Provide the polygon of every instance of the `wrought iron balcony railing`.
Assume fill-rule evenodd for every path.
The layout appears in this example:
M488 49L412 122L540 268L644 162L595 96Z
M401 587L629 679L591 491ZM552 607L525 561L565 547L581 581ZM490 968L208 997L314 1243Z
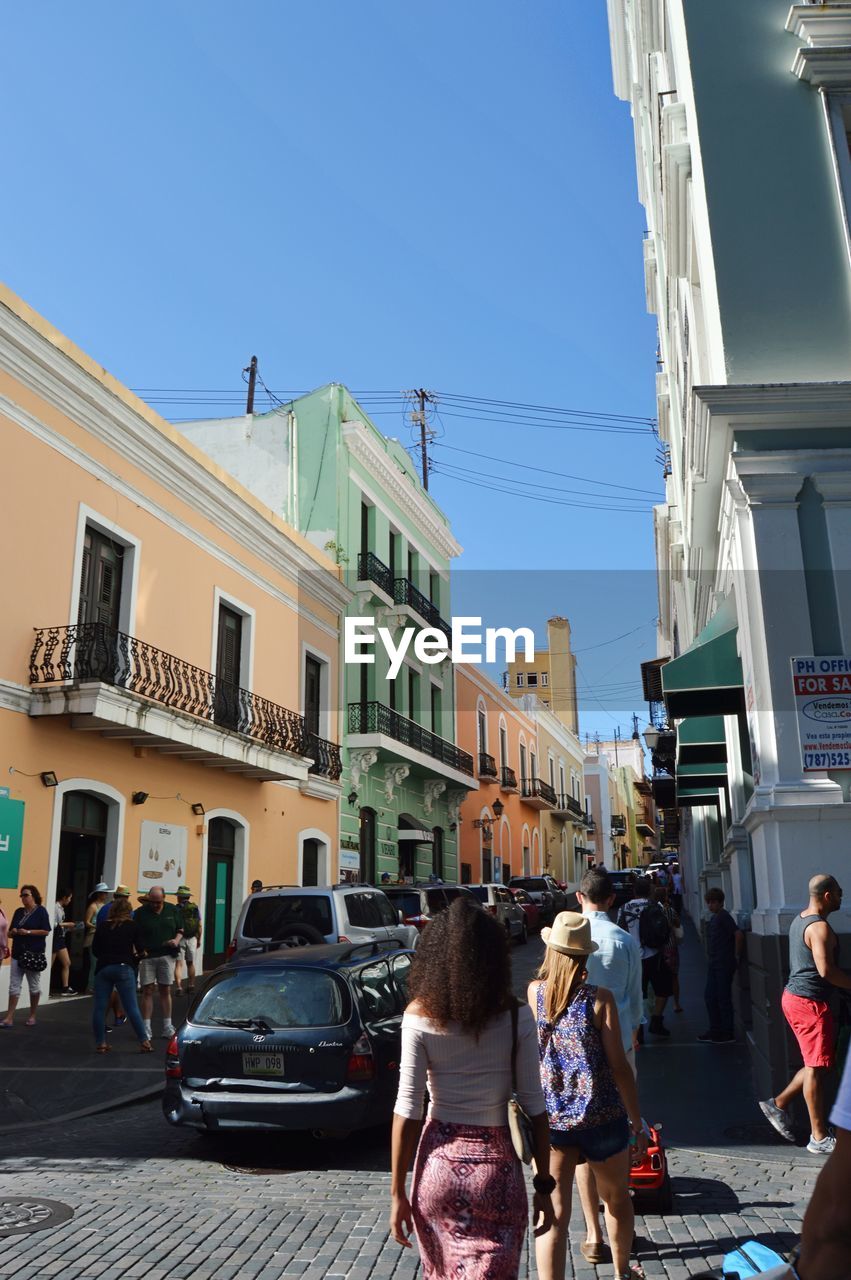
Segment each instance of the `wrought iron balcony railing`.
M558 800L555 790L549 783L542 779L535 777L523 780L521 792L523 799L530 799L535 798L544 800L553 807L557 806Z
M497 778L497 767L494 757L485 752L479 752L478 763L478 772L480 778Z
M394 580L390 568L386 565L372 552L358 554L358 580L364 582L372 582L392 598L394 594Z
M349 703L348 712L348 731L352 734L380 733L470 776L473 776L473 756L379 702Z
M564 793L558 797L558 809L564 812L568 812L580 820L584 820L585 816L584 810L580 802L570 794Z
M394 582L394 603L407 605L411 608L432 627L442 630L448 635L451 631L451 627L441 616L437 607L409 579L397 577Z
M327 778L331 781L339 781L342 771L342 765L341 754L339 745L321 738L312 732L308 732L306 754L313 759L313 763L310 767L309 772L316 775Z
M611 835L622 835L626 833L626 820L625 815L613 814L611 818Z
M99 622L37 629L30 659L30 684L38 686L67 682L100 682L152 700L171 709L196 717L256 740L277 751L306 756L313 755L312 744L318 747L312 772L330 777L340 777L339 748L320 739L309 739L302 716L216 676L131 635L110 628Z
M501 789L508 791L516 791L518 787L515 771L509 766L502 765L500 768L500 783Z

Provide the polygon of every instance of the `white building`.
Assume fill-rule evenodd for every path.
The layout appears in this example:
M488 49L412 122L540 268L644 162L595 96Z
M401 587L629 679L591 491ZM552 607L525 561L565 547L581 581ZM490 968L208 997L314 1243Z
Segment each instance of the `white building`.
M851 856L850 772L803 772L790 662L794 656L851 654L851 261L849 254L851 75L851 4L793 5L777 0L608 0L615 89L634 117L639 193L648 220L644 251L647 303L659 323L657 392L660 436L667 448L666 500L655 512L660 608L661 687L670 723L678 729L673 781L659 788L658 802L682 810L682 848L693 913L707 883L722 883L732 909L751 921L748 949L752 1005L741 1009L750 1037L755 1072L762 1094L788 1076L787 1045L779 1009L790 920L806 900L807 879L819 869L846 876ZM839 932L851 929L847 912L832 920Z

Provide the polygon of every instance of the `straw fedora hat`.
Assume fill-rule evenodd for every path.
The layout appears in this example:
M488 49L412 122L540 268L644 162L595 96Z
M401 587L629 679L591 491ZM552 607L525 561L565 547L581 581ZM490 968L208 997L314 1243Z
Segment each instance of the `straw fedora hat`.
M591 939L590 919L579 913L566 911L560 913L555 917L552 927L541 929L541 937L547 947L570 956L586 956L598 950L598 944Z

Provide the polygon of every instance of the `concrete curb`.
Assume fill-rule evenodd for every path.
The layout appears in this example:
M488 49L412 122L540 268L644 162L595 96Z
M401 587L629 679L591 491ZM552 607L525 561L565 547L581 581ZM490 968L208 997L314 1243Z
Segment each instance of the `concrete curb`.
M55 1125L58 1121L64 1124L68 1122L120 1108L161 1094L164 1087L161 1081L146 1088L111 1099L101 1104L87 1107L71 1113L64 1113L60 1116L51 1117L35 1121L26 1121L19 1124L0 1126L0 1134L18 1132L42 1127L46 1125Z

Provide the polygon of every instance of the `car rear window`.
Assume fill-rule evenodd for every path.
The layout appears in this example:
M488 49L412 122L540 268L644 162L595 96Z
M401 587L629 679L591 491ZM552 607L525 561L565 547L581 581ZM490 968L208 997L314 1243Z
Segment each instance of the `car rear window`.
M383 927L389 923L396 924L396 919L391 908L389 912L389 921L382 910L382 904L387 907L387 900L383 894L365 892L345 893L344 903L349 922L353 927L372 928Z
M285 927L295 924L307 924L317 929L324 936L335 932L329 896L323 895L303 895L295 893L274 897L254 898L250 901L242 931L245 936L252 938L275 939Z
M274 968L247 966L226 972L205 991L191 1015L191 1023L198 1025L212 1026L260 1018L273 1028L321 1027L340 1025L348 1021L350 1006L348 991L342 982L330 973L301 966Z
M485 903L488 901L488 891L486 887L482 886L469 886L468 891L479 901Z
M452 902L457 898L463 896L468 896L468 891L466 887L452 886L454 887L444 887L443 892L448 903Z
M387 895L391 903L397 910L401 910L406 917L417 916L421 914L421 906L419 894L415 892L393 892Z
M434 915L445 909L448 905L445 893L443 889L428 889L426 892L427 908L430 915Z

